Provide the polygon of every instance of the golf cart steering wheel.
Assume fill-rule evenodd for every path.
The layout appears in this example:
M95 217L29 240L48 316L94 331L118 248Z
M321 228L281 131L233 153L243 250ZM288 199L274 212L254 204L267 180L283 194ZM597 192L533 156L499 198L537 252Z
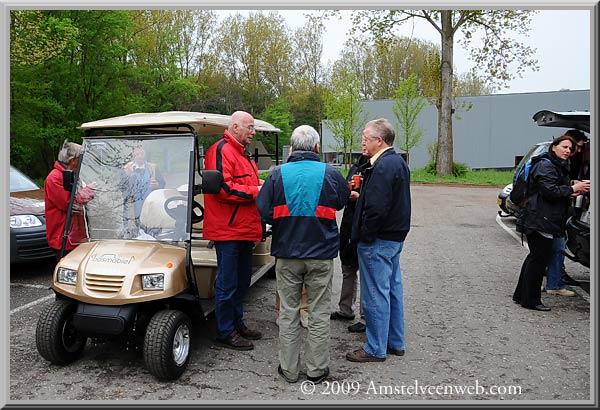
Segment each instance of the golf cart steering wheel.
M174 196L166 200L164 204L164 209L167 214L176 221L182 221L186 220L187 216L186 212L186 206L179 205L171 206L172 203L176 201L182 201L187 204L187 197L181 196ZM204 216L204 209L202 205L194 199L192 205L192 218L191 220L192 224L198 223L202 221Z

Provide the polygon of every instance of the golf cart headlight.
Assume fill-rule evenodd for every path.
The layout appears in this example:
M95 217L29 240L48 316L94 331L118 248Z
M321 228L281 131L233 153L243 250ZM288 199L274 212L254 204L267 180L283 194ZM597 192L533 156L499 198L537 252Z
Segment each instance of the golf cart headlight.
M37 216L33 215L16 215L10 217L10 228L22 228L42 226L42 222Z
M164 290L164 274L147 274L142 276L142 286L144 290Z
M75 285L77 282L77 271L75 270L59 267L57 273L58 281L59 283L70 284Z

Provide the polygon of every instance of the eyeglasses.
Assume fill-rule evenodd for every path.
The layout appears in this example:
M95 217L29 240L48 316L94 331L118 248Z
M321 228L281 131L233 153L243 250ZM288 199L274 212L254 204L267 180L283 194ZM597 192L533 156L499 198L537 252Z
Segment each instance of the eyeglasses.
M253 125L243 126L240 124L238 124L240 127L245 128L250 131L255 131L255 126Z
M576 147L580 149L581 149L586 145L584 144L576 144Z
M368 141L373 141L378 139L382 137L362 137L361 141L362 143L366 143Z

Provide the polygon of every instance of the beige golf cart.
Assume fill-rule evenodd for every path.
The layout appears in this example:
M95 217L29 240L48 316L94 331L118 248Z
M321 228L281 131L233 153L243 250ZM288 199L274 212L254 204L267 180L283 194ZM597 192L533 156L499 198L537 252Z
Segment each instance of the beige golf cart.
M221 172L203 170L202 146L198 142L219 139L228 125L230 116L189 112L166 112L151 114L133 114L81 124L80 128L85 130L78 170L73 174L65 170L65 188L72 192L63 243L77 246L59 261L54 271L52 285L57 298L40 315L36 331L36 343L39 354L53 364L68 365L80 356L88 339L104 341L118 338L141 347L146 367L157 379L172 380L183 374L189 360L192 332L192 319L203 319L214 310L214 285L217 272L216 254L210 242L202 238L203 194L215 194L221 189L222 177ZM252 284L274 267L274 259L270 255L270 237L264 234L265 241L255 244ZM280 130L265 121L255 120L256 131L277 139Z

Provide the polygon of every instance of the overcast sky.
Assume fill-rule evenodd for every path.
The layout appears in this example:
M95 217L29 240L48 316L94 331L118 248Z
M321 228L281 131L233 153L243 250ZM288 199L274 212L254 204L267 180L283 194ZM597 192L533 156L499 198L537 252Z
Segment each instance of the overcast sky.
M527 69L522 78L511 81L508 87L497 91L497 93L515 93L549 91L564 89L578 90L590 88L590 10L541 10L532 18L531 29L528 38L523 38L523 42L537 49L536 55L541 70L536 72ZM333 19L326 24L327 30L324 36L324 56L331 60L336 59L343 46L350 23L347 18L340 21ZM440 35L432 26L421 19L415 19L414 32L412 24L405 24L400 34L407 36L413 35L414 37L428 40L440 45ZM474 65L469 58L468 52L455 43L455 68L458 73L469 71ZM296 11L284 10L279 12L285 18L290 28L302 25L304 21L303 14L308 11Z

